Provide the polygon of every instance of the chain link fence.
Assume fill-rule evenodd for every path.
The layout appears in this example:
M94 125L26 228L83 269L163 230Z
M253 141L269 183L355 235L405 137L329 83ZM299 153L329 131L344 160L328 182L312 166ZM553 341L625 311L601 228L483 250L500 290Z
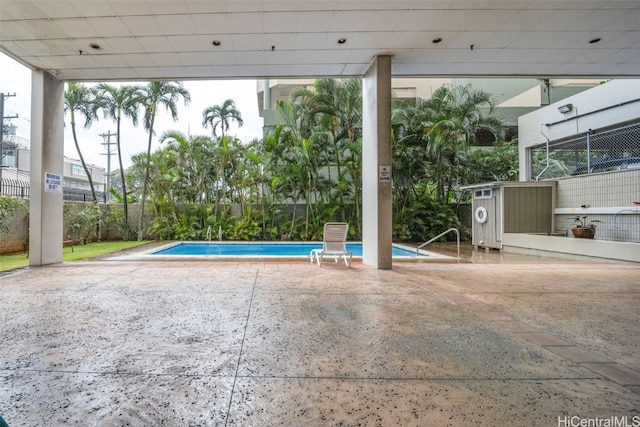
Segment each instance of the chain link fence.
M546 144L539 145L531 148L531 179L549 179L569 176L636 168L640 168L640 121L631 124L592 131L559 140L549 142L549 160L547 166L547 153Z

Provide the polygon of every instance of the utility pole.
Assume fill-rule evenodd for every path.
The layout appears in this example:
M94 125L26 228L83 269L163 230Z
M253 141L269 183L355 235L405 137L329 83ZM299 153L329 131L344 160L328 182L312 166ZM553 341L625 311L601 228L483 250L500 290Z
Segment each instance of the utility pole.
M4 165L3 143L4 135L4 118L10 119L19 117L17 115L4 117L4 99L7 97L15 97L16 95L15 93L9 94L0 93L0 196L2 193L2 168Z
M116 145L116 142L111 142L111 137L117 135L117 133L111 133L111 131L106 132L108 133L99 134L99 136L103 137L104 142L102 144L106 148L106 153L101 154L107 156L107 181L105 191L107 201L109 198L109 194L111 175L111 167L110 163L111 155L116 154L111 149L111 145Z

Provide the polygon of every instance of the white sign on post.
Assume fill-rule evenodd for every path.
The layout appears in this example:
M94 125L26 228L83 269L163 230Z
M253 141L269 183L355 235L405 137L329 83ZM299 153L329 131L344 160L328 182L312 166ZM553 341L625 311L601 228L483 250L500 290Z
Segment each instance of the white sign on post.
M390 182L391 180L391 166L379 166L379 181L382 182Z
M58 193L62 193L62 175L46 172L45 173L44 191L47 192Z

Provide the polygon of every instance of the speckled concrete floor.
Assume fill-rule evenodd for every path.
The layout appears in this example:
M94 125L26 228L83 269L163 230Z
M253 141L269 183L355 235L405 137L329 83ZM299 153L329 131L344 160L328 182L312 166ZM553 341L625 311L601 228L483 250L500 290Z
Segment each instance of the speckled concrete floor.
M303 261L289 263L153 262L129 261L119 258L34 268L0 276L0 414L12 426L75 425L163 425L322 426L326 425L421 426L559 426L559 420L622 417L640 422L640 267L634 265L581 263L519 258L510 263L484 261L480 264L425 264L397 263L387 272L356 264L350 269L331 265L321 268Z

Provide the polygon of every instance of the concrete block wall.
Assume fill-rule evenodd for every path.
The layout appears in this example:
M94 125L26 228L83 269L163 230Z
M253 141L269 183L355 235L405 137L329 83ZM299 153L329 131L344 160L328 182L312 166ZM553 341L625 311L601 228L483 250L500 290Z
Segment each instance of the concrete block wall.
M22 212L14 215L9 221L9 233L0 232L0 254L7 253L19 252L25 249L28 239L28 216L27 212Z

